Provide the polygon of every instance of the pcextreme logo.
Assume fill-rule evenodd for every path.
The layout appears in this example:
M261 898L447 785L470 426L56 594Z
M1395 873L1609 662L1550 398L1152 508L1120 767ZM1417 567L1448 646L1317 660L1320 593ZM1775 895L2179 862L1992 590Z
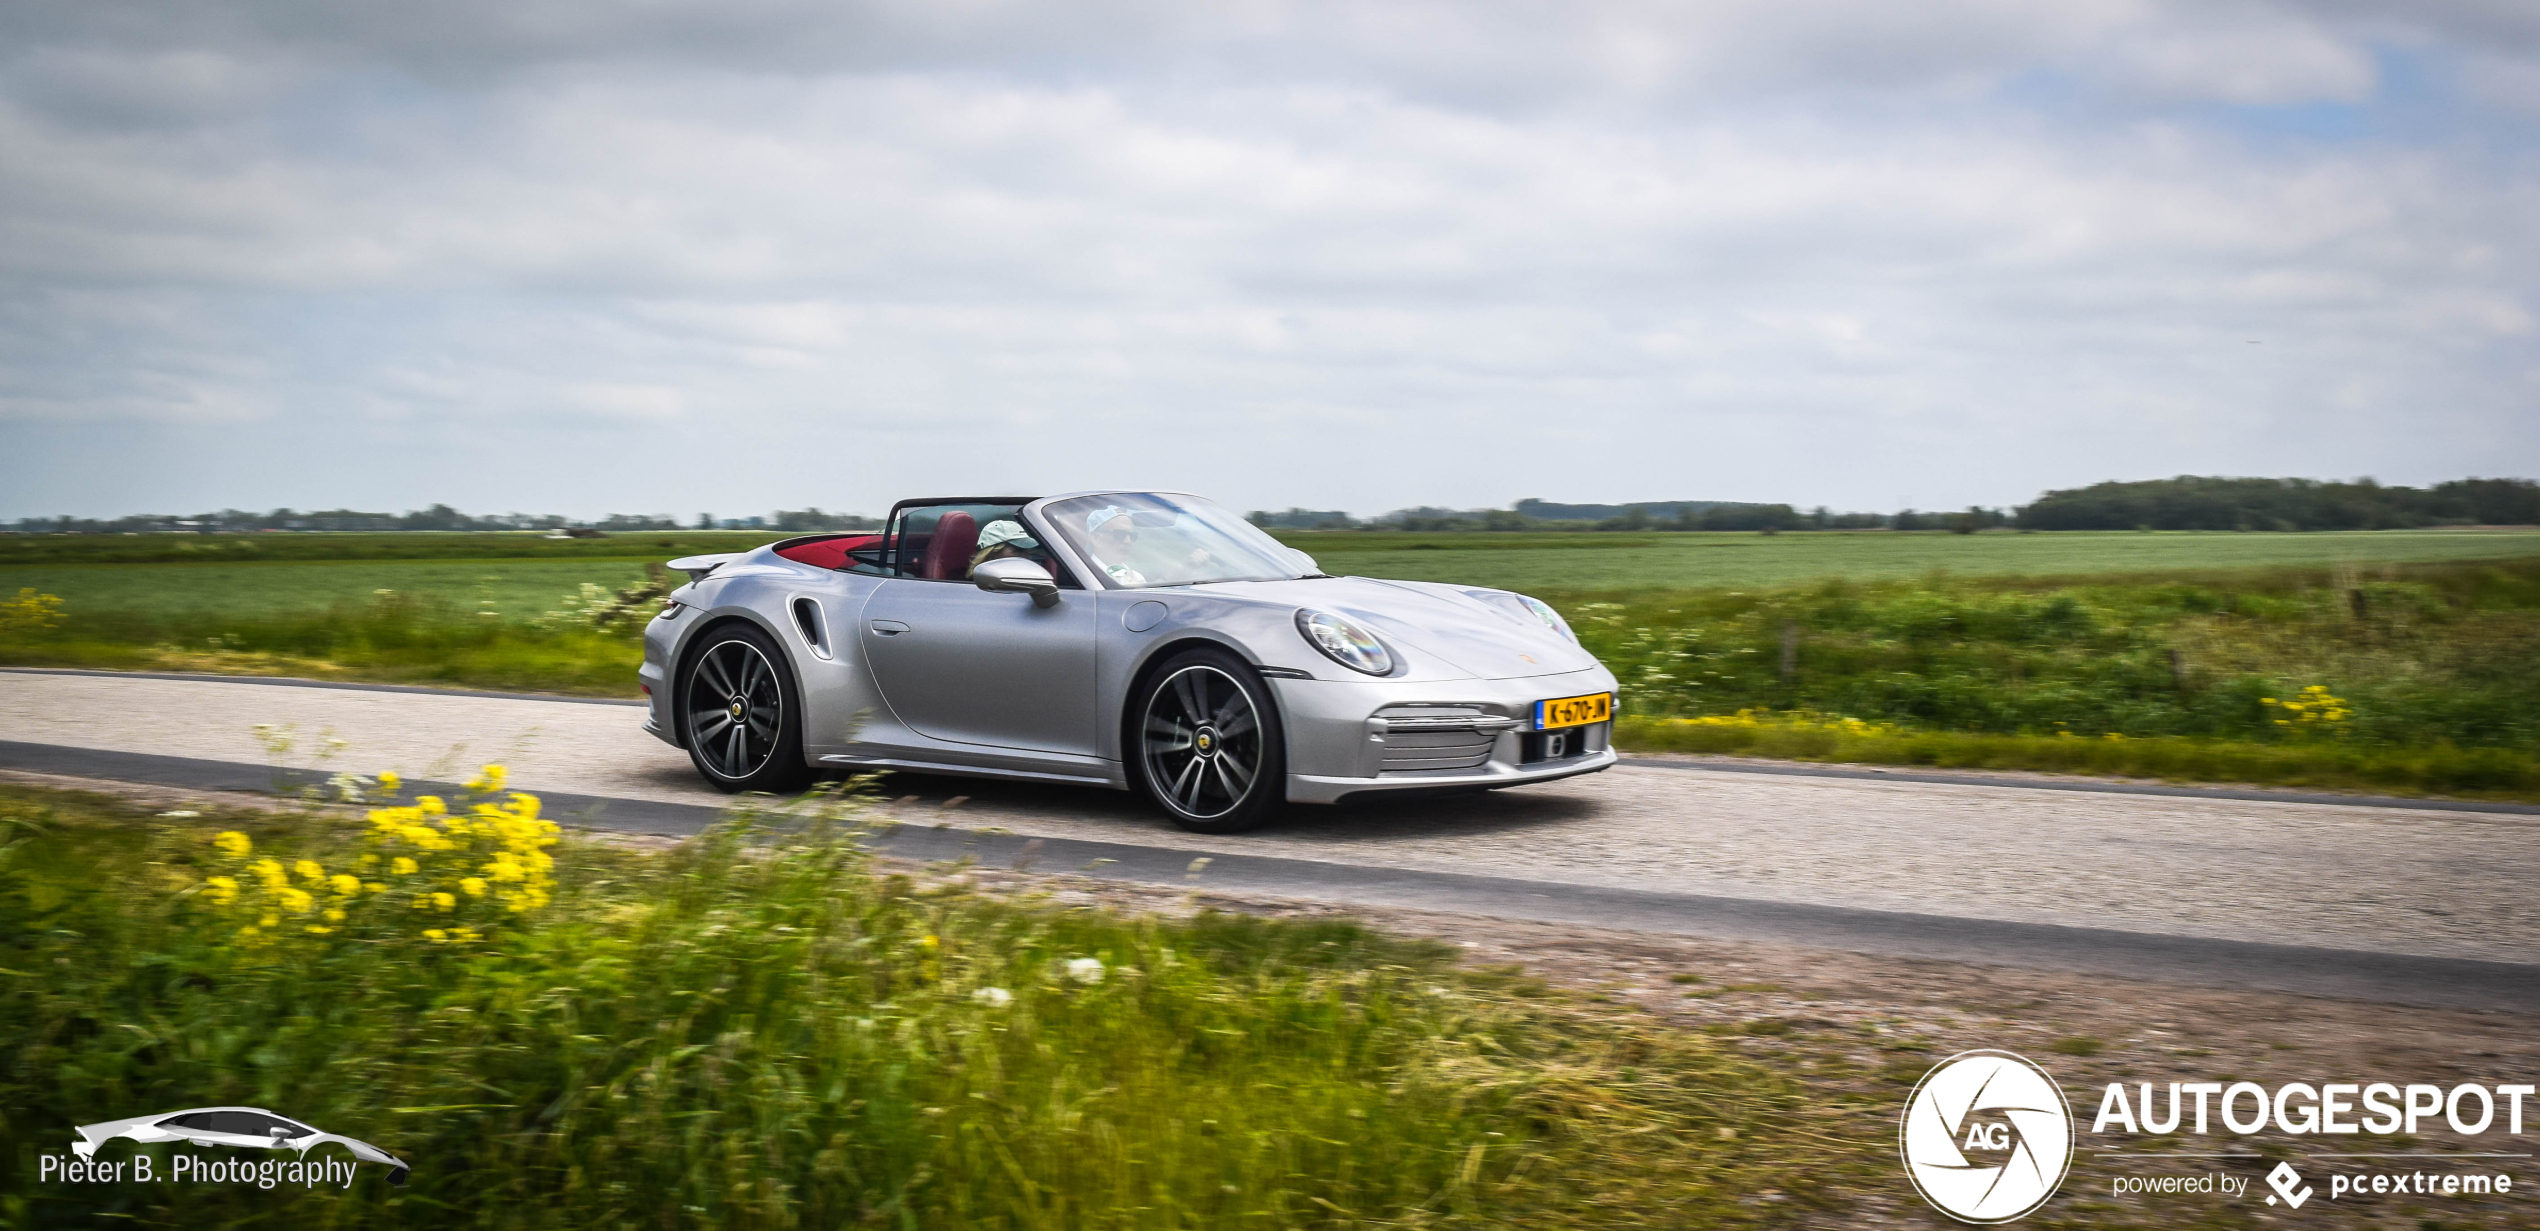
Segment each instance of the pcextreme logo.
M1907 1102L1901 1126L1901 1152L1905 1168L1922 1198L1950 1217L1973 1224L2005 1223L2026 1215L2053 1195L2069 1169L2075 1147L2073 1117L2058 1084L2043 1069L2011 1052L1986 1049L1964 1052L1943 1061L1921 1079Z

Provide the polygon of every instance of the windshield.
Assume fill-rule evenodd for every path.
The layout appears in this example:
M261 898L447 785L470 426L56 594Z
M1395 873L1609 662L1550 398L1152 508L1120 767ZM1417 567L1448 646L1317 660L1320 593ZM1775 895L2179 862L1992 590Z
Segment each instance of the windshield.
M1285 548L1264 532L1211 502L1192 496L1132 493L1070 499L1046 506L1043 515L1078 553L1104 572L1115 587L1132 589L1247 580L1287 580L1302 575Z

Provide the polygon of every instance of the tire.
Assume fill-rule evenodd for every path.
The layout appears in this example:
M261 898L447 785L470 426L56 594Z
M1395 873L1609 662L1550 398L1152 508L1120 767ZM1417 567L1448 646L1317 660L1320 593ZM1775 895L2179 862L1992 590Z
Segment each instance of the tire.
M1131 769L1142 790L1183 830L1220 835L1251 829L1276 813L1285 803L1284 737L1269 691L1251 667L1229 652L1203 648L1177 653L1150 672L1133 695L1127 729Z
M682 740L701 775L723 792L793 793L808 785L813 775L803 759L801 697L783 653L771 639L752 625L734 623L712 631L688 655L677 692Z

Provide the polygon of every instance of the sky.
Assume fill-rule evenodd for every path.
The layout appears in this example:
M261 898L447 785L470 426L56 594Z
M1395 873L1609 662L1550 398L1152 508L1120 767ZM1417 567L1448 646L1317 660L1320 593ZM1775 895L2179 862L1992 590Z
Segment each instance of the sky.
M439 3L81 1L0 9L0 518L270 507L742 515L809 506L871 514L904 497L1152 486L1202 492L1236 508L1501 507L1513 501L1756 500L1876 510L2022 504L2044 489L2184 473L2372 477L2391 484L2540 472L2540 9L2526 1L1696 0L1661 2L998 0L445 0Z

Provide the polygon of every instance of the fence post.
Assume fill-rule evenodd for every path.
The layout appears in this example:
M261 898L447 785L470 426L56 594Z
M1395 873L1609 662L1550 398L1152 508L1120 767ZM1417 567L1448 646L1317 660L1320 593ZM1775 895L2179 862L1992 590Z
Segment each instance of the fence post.
M1784 620L1781 630L1779 676L1786 683L1795 677L1797 652L1799 643L1800 630L1796 621Z

